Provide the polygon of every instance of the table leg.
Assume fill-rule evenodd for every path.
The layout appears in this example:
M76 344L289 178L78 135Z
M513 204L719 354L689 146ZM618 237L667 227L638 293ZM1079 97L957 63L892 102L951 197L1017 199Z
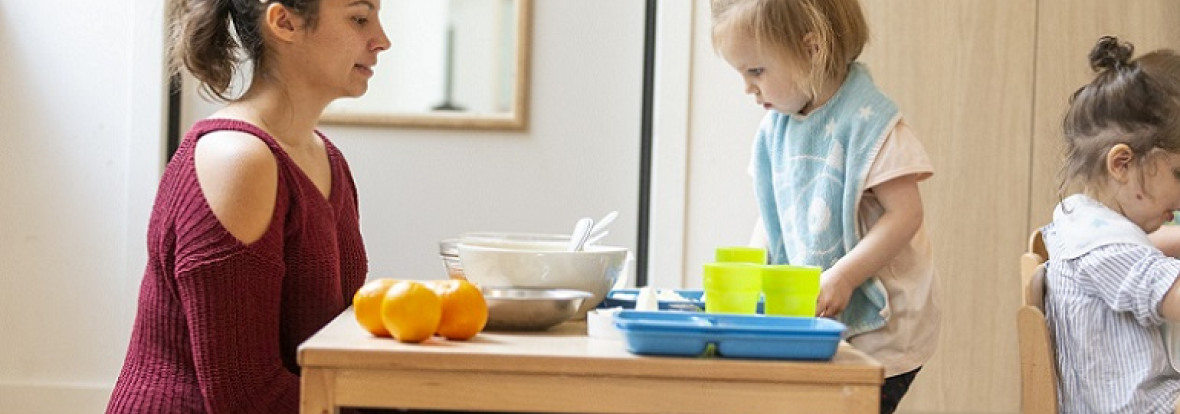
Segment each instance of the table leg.
M339 414L339 410L335 403L334 392L334 385L335 371L316 368L303 368L301 372L301 414Z

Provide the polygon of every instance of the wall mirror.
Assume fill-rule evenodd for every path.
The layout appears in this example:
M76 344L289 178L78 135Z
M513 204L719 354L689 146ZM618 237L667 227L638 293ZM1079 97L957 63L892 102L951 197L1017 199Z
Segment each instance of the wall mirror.
M327 107L321 119L323 123L435 128L526 130L528 106L532 0L384 0L380 12L381 21L393 46L381 54L368 90L363 97L338 99Z

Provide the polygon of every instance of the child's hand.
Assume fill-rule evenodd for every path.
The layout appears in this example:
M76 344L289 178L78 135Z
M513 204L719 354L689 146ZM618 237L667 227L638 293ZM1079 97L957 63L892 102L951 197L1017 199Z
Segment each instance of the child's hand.
M853 287L847 283L837 274L830 271L825 271L821 277L821 284L816 306L816 316L821 317L833 317L841 312L847 305L851 295Z

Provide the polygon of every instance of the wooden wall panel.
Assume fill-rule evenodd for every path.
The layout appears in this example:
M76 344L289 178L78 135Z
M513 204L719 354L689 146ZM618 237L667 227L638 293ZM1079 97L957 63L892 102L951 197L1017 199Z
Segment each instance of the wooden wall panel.
M1051 219L1052 211L1058 200L1057 174L1061 166L1062 152L1061 123L1068 104L1068 96L1093 78L1093 72L1089 69L1087 56L1098 38L1104 35L1114 35L1135 45L1137 55L1157 48L1170 48L1180 50L1180 3L1173 0L1132 1L1126 2L1091 0L1040 0L1037 37L1034 147L1033 156L1030 228L1045 224Z
M936 175L922 186L927 226L935 245L934 252L941 283L943 329L937 354L925 367L898 412L982 413L1015 412L1019 409L1019 378L1015 318L1019 297L1018 258L1027 230L1033 90L1033 68L1036 0L974 0L952 1L907 0L863 0L873 37L862 59L868 63L879 85L898 102L908 122L917 130L934 164Z

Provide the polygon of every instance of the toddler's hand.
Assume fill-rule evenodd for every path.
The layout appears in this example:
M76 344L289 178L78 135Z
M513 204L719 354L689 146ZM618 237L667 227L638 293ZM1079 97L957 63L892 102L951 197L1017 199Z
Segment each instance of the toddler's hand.
M831 318L843 311L847 305L852 292L852 287L845 283L839 275L829 272L824 272L821 276L821 284L816 306L816 317L827 317Z

